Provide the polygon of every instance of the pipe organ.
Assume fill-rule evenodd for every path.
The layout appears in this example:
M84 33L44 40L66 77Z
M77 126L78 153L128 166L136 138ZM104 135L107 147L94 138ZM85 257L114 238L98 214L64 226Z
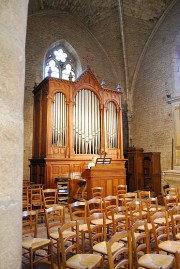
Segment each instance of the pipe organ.
M121 93L115 90L102 87L92 72L88 67L76 81L66 80L49 77L45 78L40 84L33 89L34 99L33 143L32 157L30 160L30 171L31 181L38 183L43 183L47 187L56 187L55 178L62 177L66 177L73 178L74 173L83 173L87 168L93 157L99 157L100 152L105 152L108 158L112 158L110 169L114 167L120 169L120 179L117 184L125 184L125 160L123 154L122 116L121 103Z
M92 91L88 89L82 89L77 93L75 97L74 114L74 120L73 124L74 128L73 127L74 133L74 148L75 154L98 154L98 153L100 149L100 140L101 134L100 121L101 117L100 116L100 104L97 95Z

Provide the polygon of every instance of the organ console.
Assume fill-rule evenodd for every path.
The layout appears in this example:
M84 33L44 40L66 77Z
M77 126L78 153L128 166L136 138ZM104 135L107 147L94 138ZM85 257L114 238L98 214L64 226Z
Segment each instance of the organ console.
M45 184L46 188L56 188L55 178L58 178L65 174L69 177L74 172L84 173L93 157L99 157L99 152L106 152L106 157L111 159L110 167L113 174L113 166L115 173L121 173L120 181L114 183L125 184L126 180L125 163L123 152L122 117L121 100L121 92L101 86L97 79L92 72L88 67L75 81L59 79L57 78L47 77L38 85L33 89L34 99L33 143L32 157L30 160L30 171L31 181ZM104 170L107 174L107 165ZM110 179L114 181L114 176ZM97 185L95 181L93 185Z

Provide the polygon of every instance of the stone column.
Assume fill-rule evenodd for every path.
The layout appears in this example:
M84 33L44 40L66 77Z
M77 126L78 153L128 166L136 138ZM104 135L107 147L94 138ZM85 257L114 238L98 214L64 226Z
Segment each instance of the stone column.
M22 188L23 166L23 139L24 135L23 124L24 83L25 75L25 48L26 28L27 20L28 0L18 0L14 1L6 0L8 1L2 0L0 3L0 245L0 268L5 269L9 268L13 269L17 269L21 268L21 258L22 248L21 244L22 234L22 210L21 206L22 202Z

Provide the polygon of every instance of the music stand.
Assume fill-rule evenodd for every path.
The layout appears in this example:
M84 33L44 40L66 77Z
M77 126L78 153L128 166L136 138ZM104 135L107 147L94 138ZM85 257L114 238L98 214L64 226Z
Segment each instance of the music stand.
M97 158L96 161L96 165L109 165L111 163L111 159L113 158Z

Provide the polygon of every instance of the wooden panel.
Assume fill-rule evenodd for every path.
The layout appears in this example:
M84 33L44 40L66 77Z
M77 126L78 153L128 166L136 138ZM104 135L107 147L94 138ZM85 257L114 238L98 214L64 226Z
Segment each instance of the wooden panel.
M160 157L160 153L158 152L143 152L143 148L129 148L128 151L128 177L127 179L128 183L129 191L144 190L149 190L158 194L161 192L161 172Z
M117 166L110 165L108 166L99 166L91 167L90 169L86 169L82 175L87 181L87 195L89 200L92 197L91 190L92 187L103 187L104 195L104 196L111 195L115 194L116 186L120 184L126 184L126 172L125 168L120 168Z
M126 182L125 167L125 161L123 154L122 120L121 97L122 93L110 88L102 88L101 85L90 69L88 68L75 82L49 77L45 78L33 91L34 97L34 106L33 155L31 160L30 158L30 170L31 180L37 183L44 183L46 188L57 188L54 179L61 176L63 174L68 174L70 175L76 172L82 173L86 170L94 155L90 154L75 154L74 147L74 132L73 128L75 96L80 89L88 88L97 95L101 110L101 116L100 136L101 145L97 152L106 152L107 156L113 159L111 163L115 170L114 174L108 168L104 174L100 167L100 172L92 170L92 175L87 177L89 197L92 186L97 186L102 185L106 193L114 193L115 185ZM54 96L58 91L63 92L66 98L67 110L67 129L66 146L52 145L52 103L54 99ZM118 115L118 134L117 148L111 149L106 147L105 138L105 126L106 104L111 101L115 103ZM98 153L95 157L99 157Z

